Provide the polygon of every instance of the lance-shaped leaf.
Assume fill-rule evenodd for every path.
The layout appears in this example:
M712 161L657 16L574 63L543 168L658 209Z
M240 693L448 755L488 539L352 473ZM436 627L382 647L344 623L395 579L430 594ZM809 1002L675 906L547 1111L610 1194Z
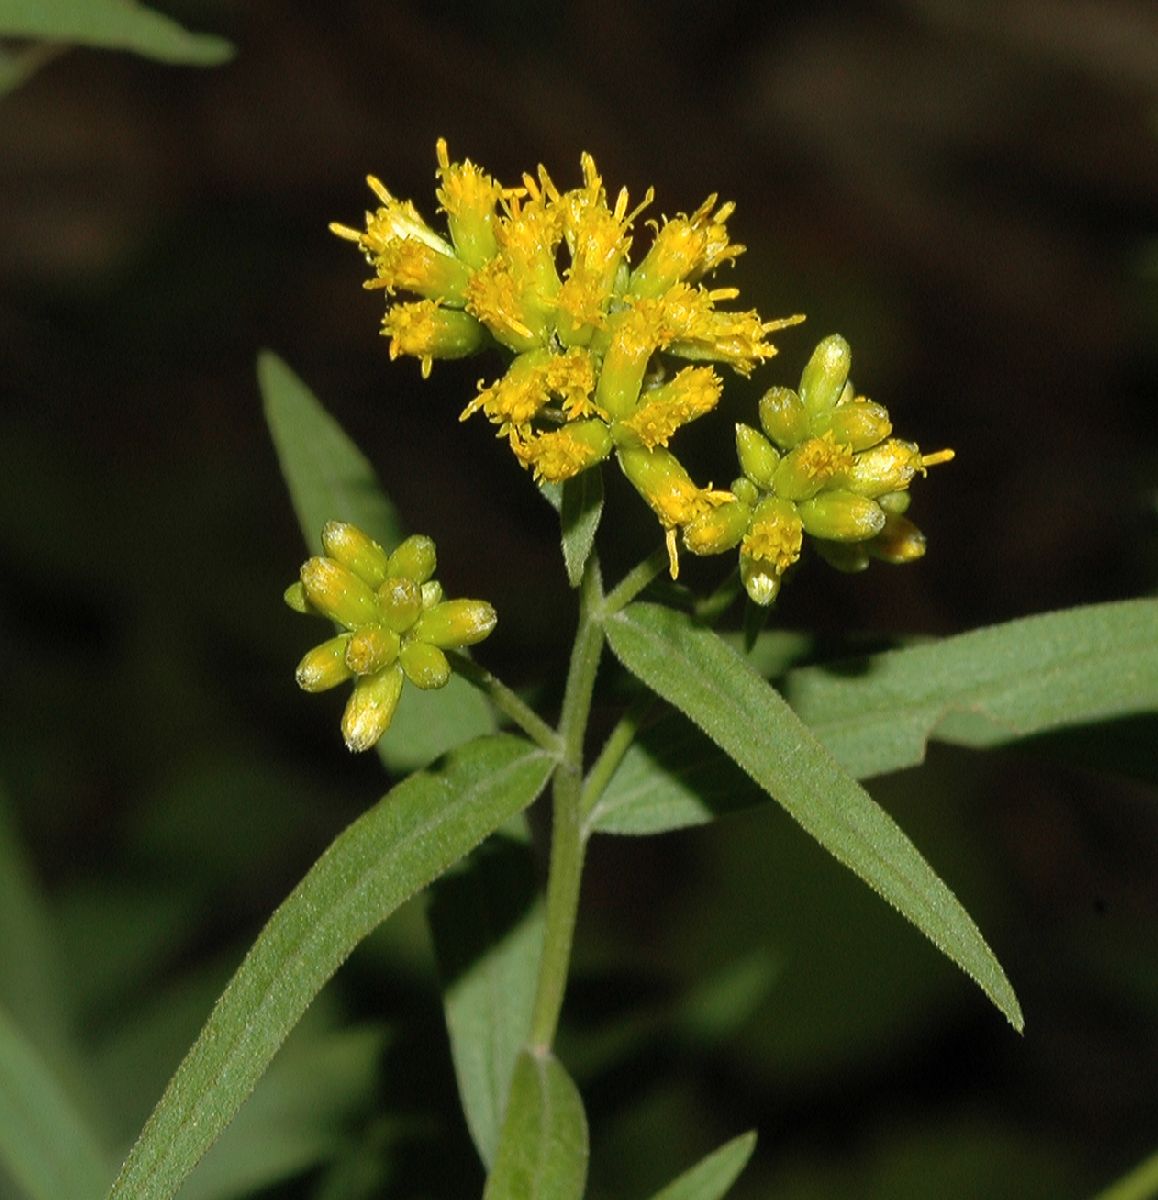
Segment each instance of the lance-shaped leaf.
M71 43L111 49L125 50L170 63L209 66L227 61L234 53L233 45L217 36L189 33L171 18L130 0L0 0L0 36L36 39L56 43Z
M803 724L780 695L712 631L695 626L685 614L639 602L610 617L604 625L613 652L629 670L691 719L834 857L862 878L975 980L1016 1029L1024 1027L1020 1008L1007 978L971 918L901 830Z
M32 1200L95 1200L106 1185L112 1170L96 1138L37 1049L1 1008L0 1011L0 1168L9 1174Z
M756 1144L756 1133L749 1132L725 1144L684 1173L654 1196L652 1200L720 1200L726 1194L749 1160Z
M492 838L458 870L437 882L427 912L443 982L445 1013L457 1081L467 1123L485 1167L493 1164L516 1059L529 1033L543 933L543 911L528 846L504 837Z
M301 380L282 360L268 350L258 357L258 376L268 423L284 477L310 554L322 554L321 531L327 520L339 520L354 524L390 550L406 536L403 522L362 453ZM378 744L379 755L389 770L401 774L425 765L441 754L477 736L495 731L496 723L485 697L456 674L445 687L428 692L408 687L388 731Z
M598 469L590 469L563 483L560 516L563 555L569 582L572 588L579 587L587 560L594 546L594 540L603 511L604 497L602 474Z
M537 1054L525 1049L516 1061L494 1169L488 1178L482 1200L581 1200L585 1188L588 1157L588 1137L586 1119L580 1095L561 1064L549 1053Z
M394 910L536 797L551 772L553 761L520 738L502 735L479 739L456 752L439 769L411 776L339 835L266 925L227 987L198 1038L170 1082L110 1192L110 1200L165 1200L174 1195L190 1170L237 1111L304 1010L357 944Z
M1064 726L1158 709L1158 600L1145 599L1088 606L1016 620L938 641L825 667L801 668L788 673L782 686L787 700L846 768L861 778L920 763L930 738L972 746L996 745Z

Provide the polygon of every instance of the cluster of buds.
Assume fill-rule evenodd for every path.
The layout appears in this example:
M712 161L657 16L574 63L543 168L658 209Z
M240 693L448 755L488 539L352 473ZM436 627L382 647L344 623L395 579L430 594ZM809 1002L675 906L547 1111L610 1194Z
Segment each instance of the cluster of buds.
M285 592L286 603L296 611L324 616L339 624L344 631L310 650L299 663L295 678L302 689L312 692L327 690L353 678L354 685L341 722L347 748L362 752L374 745L390 726L406 679L421 689L441 688L450 680L451 668L444 650L473 645L488 636L497 623L494 608L483 600L444 600L442 586L433 578L437 557L433 540L421 534L408 537L390 554L356 526L331 520L322 531L324 555L310 558L301 568L300 579Z
M768 606L778 594L784 574L800 557L804 534L808 534L822 557L842 571L860 571L874 558L900 564L923 556L925 537L904 515L909 503L908 485L930 466L953 459L951 449L923 456L916 445L893 437L890 416L884 407L856 394L848 378L852 352L844 338L833 334L819 344L802 373L799 390L771 388L758 403L761 431L741 423L736 428L737 455L743 474L731 484L731 498L683 528L684 545L694 554L717 554L738 546L740 575L750 600Z
M436 358L459 358L492 346L511 357L504 375L480 385L460 417L482 412L538 481L563 482L612 456L664 528L671 575L677 577L679 543L695 554L716 554L739 546L740 570L749 597L761 606L772 603L808 532L827 561L844 570L861 569L872 556L903 563L923 553L923 536L903 517L910 480L952 452L924 456L911 444L893 439L886 409L855 395L847 382L850 351L839 336L822 342L804 372L799 392L772 388L760 402L761 431L739 425L737 437L742 476L727 490L696 484L668 444L679 428L715 408L724 384L712 363L746 374L777 351L767 337L803 317L766 321L755 311L720 308L739 294L734 288L709 288L702 280L745 250L729 240L726 224L735 207L710 195L695 212L651 222L651 245L635 266L630 263L634 221L654 197L650 189L636 208L621 189L612 205L591 155L581 155L582 186L561 191L542 166L517 187L503 187L470 161L452 164L443 140L437 143L437 197L447 223L446 238L429 227L411 202L398 200L373 176L368 181L381 206L366 214L364 231L337 224L331 230L358 246L375 272L367 287L420 297L390 303L383 324L392 356L417 356L425 377Z

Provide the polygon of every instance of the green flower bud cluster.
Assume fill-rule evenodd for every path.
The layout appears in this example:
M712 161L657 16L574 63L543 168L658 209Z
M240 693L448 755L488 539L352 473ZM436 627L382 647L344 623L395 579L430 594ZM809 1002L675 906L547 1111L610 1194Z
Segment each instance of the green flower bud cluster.
M406 679L421 689L441 688L450 680L451 668L444 650L476 644L489 635L498 620L494 608L483 600L444 600L442 586L435 580L436 554L434 541L423 535L411 535L390 554L356 526L331 520L321 532L325 555L310 558L302 567L299 581L286 590L285 601L295 611L325 616L340 625L344 631L310 650L296 668L298 686L309 692L325 691L351 679L355 682L341 722L347 748L361 752L373 746L390 726Z
M760 430L744 424L736 426L737 455L743 474L731 484L732 498L683 527L684 544L695 555L717 554L738 546L740 576L751 601L767 606L777 597L783 577L800 557L805 533L809 536L823 558L842 571L860 571L873 557L894 563L910 562L924 554L925 538L904 515L909 504L909 483L931 465L952 459L952 450L923 456L916 445L891 437L892 425L886 408L857 395L848 380L852 352L841 336L832 334L818 345L804 370L798 390L772 387L759 402Z

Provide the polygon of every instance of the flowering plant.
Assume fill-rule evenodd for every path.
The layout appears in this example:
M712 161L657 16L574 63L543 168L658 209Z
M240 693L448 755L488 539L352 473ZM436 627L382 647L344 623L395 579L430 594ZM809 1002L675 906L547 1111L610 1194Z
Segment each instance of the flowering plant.
M982 745L1145 704L1132 678L1068 653L1095 625L1100 645L1131 655L1155 620L1143 602L1041 617L870 657L848 675L798 663L761 625L808 545L838 571L919 560L926 540L907 516L910 484L953 456L895 437L888 409L852 387L848 342L832 334L815 346L796 388L769 385L750 420L734 426L738 473L726 486L697 482L680 459L676 435L717 408L728 371L750 376L777 352L768 338L801 322L731 307L739 293L707 281L743 251L726 229L734 208L711 195L692 214L650 221L645 253L631 255L651 192L633 209L624 190L611 201L591 156L581 156L581 184L564 191L543 168L506 187L438 142L438 200L447 220L445 237L372 177L378 205L361 228L332 227L362 252L389 301L383 324L391 358L415 357L425 378L436 360L484 354L500 364L462 404L460 420L482 414L559 513L564 568L577 600L577 620L559 712L546 714L467 652L485 641L502 615L485 599L446 599L432 537L407 532L359 451L282 361L264 354L258 371L271 430L311 554L284 595L289 607L335 627L299 660L296 681L308 693L352 684L340 724L350 751L377 749L394 786L336 839L271 918L225 990L122 1167L108 1200L170 1198L244 1102L310 1003L354 948L413 894L430 887L429 923L444 979L445 1016L462 1108L484 1173L483 1200L579 1200L586 1188L589 1151L585 1102L557 1050L588 845L600 835L657 833L703 823L738 807L774 801L840 863L863 880L967 974L1019 1032L1024 1020L1011 984L969 914L897 824L857 780L919 762L929 737ZM603 464L615 465L660 523L655 545L615 584L605 587L599 557ZM750 1132L687 1167L654 1200L715 1200L727 1191L754 1151ZM711 596L695 596L678 580L682 553L711 557L736 552ZM498 898L515 888L519 902L496 918ZM743 634L728 631L736 605L744 606ZM597 685L605 688L600 723L591 720ZM546 871L542 891L530 885L536 860ZM532 806L549 789L550 821Z

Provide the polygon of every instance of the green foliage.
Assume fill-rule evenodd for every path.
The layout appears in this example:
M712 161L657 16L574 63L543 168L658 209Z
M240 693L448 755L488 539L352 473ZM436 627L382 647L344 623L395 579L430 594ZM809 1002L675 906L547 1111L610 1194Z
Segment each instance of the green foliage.
M835 858L861 877L976 981L1017 1030L1024 1028L1020 1007L1002 969L967 913L891 818L850 777L799 720L780 695L710 630L697 628L688 617L669 609L643 603L631 606L606 621L607 636L616 655L636 676L687 715Z
M726 1194L750 1158L756 1144L756 1133L747 1133L725 1144L684 1173L654 1196L652 1200L718 1200Z
M0 1167L7 1169L33 1200L92 1200L100 1194L101 1182L111 1175L111 1166L101 1146L41 1055L2 1009L0 1009Z
M495 1164L483 1194L483 1200L579 1200L584 1195L588 1155L587 1123L580 1095L561 1064L552 1054L524 1050L516 1061Z
M207 66L219 65L232 57L234 50L229 42L217 36L190 33L169 17L130 0L0 0L0 35L129 51L172 64Z
M239 1108L308 1004L359 942L402 903L535 798L549 774L550 761L522 740L500 735L465 746L438 771L412 775L341 834L271 918L223 994L201 1034L173 1078L109 1193L111 1200L141 1200L173 1196L184 1179Z

